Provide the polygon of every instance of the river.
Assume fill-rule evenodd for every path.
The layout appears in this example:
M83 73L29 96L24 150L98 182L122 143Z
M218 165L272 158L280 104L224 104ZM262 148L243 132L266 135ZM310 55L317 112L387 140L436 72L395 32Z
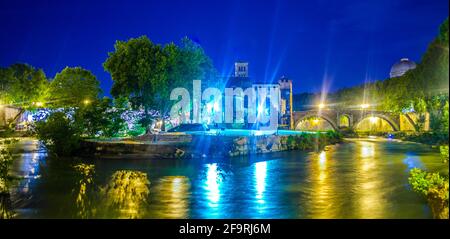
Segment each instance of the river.
M15 145L12 174L25 177L13 184L8 200L2 200L2 210L7 210L15 218L433 218L424 198L412 191L408 184L408 173L410 169L416 167L448 174L448 167L441 162L439 152L425 145L389 140L368 138L347 140L339 145L330 146L320 152L309 152L291 151L241 158L211 161L207 159L189 160L111 159L73 159L69 162L62 160L48 160L46 150L35 140L25 138ZM76 169L72 166L82 163L94 165L93 171L85 172ZM115 173L121 170L137 171L145 173L128 177Z

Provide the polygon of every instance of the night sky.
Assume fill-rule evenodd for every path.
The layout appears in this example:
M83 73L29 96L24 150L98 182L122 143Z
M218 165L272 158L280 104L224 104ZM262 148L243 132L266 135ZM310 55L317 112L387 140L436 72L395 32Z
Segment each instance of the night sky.
M141 2L135 1L13 1L1 0L0 5L0 66L4 67L17 62L24 62L43 69L50 79L66 66L80 66L92 71L100 80L104 94L108 95L112 82L110 75L103 70L102 64L116 41L147 35L153 42L163 44L173 41L178 42L184 35L201 44L212 60L215 66L222 75L230 75L236 60L249 61L250 77L267 81L285 75L294 80L294 92L320 91L325 78L332 90L363 83L368 80L384 79L388 77L391 65L404 56L418 62L428 45L437 34L439 25L448 17L449 0L349 1L270 1L266 0L244 1L240 0L230 1L174 1L166 0Z

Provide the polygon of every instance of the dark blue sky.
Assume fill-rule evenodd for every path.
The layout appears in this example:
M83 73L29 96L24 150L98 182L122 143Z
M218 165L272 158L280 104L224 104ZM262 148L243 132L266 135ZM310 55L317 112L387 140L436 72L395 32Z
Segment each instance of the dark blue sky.
M340 1L271 1L267 0L251 1L236 0L228 1L169 1L92 1L0 1L0 66L6 66L16 62L25 62L44 69L48 77L52 77L66 66L80 66L91 70L100 80L104 93L108 94L112 83L110 75L103 70L102 64L113 47L115 40L124 40L146 34L152 41L162 44L188 36L201 44L219 71L224 75L231 74L234 60L244 60L249 62L250 74L253 78L269 80L285 75L294 80L294 92L319 91L325 75L332 90L362 83L366 80L384 79L388 77L391 65L404 56L418 62L430 41L436 36L439 26L448 15L449 0L434 0L416 1L412 0Z

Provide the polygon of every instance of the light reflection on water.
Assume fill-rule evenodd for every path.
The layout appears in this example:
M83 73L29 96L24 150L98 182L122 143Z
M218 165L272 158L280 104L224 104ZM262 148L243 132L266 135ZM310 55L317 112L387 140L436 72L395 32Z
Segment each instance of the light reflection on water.
M221 179L219 174L218 173L217 168L217 164L215 163L213 164L208 164L207 167L207 177L205 181L205 188L207 192L207 196L209 201L208 205L211 207L217 207L217 203L219 202L220 198L220 184L222 180Z
M317 152L304 152L294 151L209 162L201 160L88 160L95 168L95 173L82 179L72 165L50 166L44 163L42 168L38 166L46 160L45 151L39 150L35 141L21 142L17 147L22 149L16 153L19 159L15 162L13 172L19 175L29 176L18 183L12 190L11 199L15 217L22 218L38 217L49 218L430 218L431 214L425 200L410 190L407 183L408 170L413 167L417 167L448 172L441 160L438 153L424 146L415 144L371 139L369 140L355 140Z
M190 185L189 178L182 176L164 176L159 180L158 184L151 193L153 192L157 192L154 199L154 203L150 203L150 211L157 213L159 218L189 218L190 189Z

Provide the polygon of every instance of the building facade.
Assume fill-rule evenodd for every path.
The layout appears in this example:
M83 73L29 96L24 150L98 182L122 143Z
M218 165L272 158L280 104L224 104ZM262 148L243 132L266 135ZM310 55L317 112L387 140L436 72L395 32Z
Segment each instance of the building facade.
M272 88L279 88L280 92L279 103L278 107L279 117L279 121L278 123L281 128L293 129L293 105L292 84L292 80L289 79L283 76L281 79L276 82L268 83L252 79L249 73L249 66L248 62L243 62L241 61L234 64L234 75L228 78L225 87L228 88L239 88L246 89L252 87L256 92L258 88L265 87L269 90ZM269 107L268 103L261 111L265 111L260 113L264 113ZM244 105L248 105L247 99L243 99L244 101Z

